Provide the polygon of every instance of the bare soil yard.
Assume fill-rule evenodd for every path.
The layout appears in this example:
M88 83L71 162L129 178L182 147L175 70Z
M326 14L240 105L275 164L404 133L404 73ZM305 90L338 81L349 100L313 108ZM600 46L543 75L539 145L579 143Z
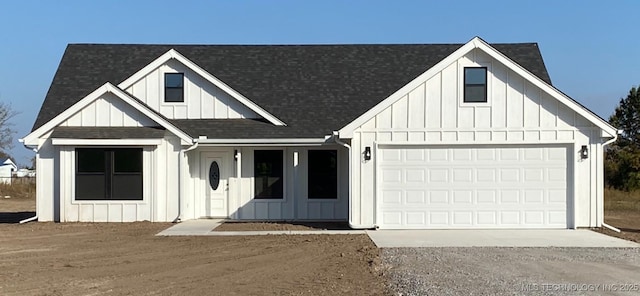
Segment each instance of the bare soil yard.
M384 279L381 275L378 250L366 235L249 236L235 237L154 237L156 233L171 225L167 223L47 223L9 224L0 222L0 295L386 295ZM0 199L0 214L6 219L13 218L10 212L33 212L33 199Z
M640 211L629 211L618 210L614 211L605 211L605 223L615 227L621 230L621 233L619 233L603 228L596 230L608 235L613 236L640 243Z
M171 225L167 223L46 223L10 224L34 215L35 205L33 197L14 196L0 199L0 295L391 295L385 283L406 282L410 275L397 278L392 271L382 269L378 250L366 235L306 235L221 237L213 236L183 237L156 237L155 234ZM596 230L611 235L640 242L640 211L626 207L606 211L606 222L623 230L621 234L605 230ZM264 223L224 223L218 230L293 230L340 229L341 225L329 223L320 224ZM446 278L434 273L437 278L426 282L419 281L411 285L426 287ZM467 281L468 274L464 274L459 281Z

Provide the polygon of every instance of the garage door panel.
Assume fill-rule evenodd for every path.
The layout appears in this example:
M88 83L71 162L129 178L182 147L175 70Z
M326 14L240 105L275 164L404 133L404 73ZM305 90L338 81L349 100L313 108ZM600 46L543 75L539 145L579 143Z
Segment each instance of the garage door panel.
M497 212L495 211L477 211L477 217L476 215L477 221L477 225L482 226L490 226L494 225L498 223L497 216Z
M427 147L402 149L381 147L380 154L392 156L382 158L380 165L381 173L380 184L382 196L379 200L380 219L379 223L381 228L516 228L566 228L567 180L567 148L557 147L527 146L515 148L509 147L494 147L476 148L468 147L431 148Z

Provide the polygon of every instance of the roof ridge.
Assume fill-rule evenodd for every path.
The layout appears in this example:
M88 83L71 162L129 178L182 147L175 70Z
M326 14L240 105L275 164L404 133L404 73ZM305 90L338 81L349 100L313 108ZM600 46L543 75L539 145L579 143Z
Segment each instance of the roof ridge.
M165 47L169 46L186 47L338 47L342 46L346 47L385 46L461 46L465 43L300 43L264 44L227 44L223 43L219 44L197 44L183 43L185 44L175 43L68 43L69 46L132 46ZM515 43L490 43L490 45L537 45L537 42L517 42Z

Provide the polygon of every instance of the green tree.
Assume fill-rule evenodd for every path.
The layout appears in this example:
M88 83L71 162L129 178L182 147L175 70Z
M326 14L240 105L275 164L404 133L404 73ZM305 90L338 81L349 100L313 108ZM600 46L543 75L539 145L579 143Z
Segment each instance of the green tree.
M638 88L632 87L627 97L621 99L619 104L616 108L614 114L609 118L609 122L617 128L623 131L619 136L617 141L610 145L606 151L605 160L605 181L608 186L623 190L633 190L640 189L640 93Z
M0 154L4 155L8 155L8 151L13 147L13 135L17 132L13 129L13 125L10 121L18 112L13 111L10 104L7 104L3 102L0 102Z

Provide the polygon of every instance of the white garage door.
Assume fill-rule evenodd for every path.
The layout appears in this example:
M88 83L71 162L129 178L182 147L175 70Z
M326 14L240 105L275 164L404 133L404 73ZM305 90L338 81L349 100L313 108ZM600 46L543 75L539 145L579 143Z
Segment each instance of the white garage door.
M567 228L567 148L552 146L459 146L421 146L411 147L381 146L379 150L378 200L377 221L380 228L393 229L441 229L464 228Z

